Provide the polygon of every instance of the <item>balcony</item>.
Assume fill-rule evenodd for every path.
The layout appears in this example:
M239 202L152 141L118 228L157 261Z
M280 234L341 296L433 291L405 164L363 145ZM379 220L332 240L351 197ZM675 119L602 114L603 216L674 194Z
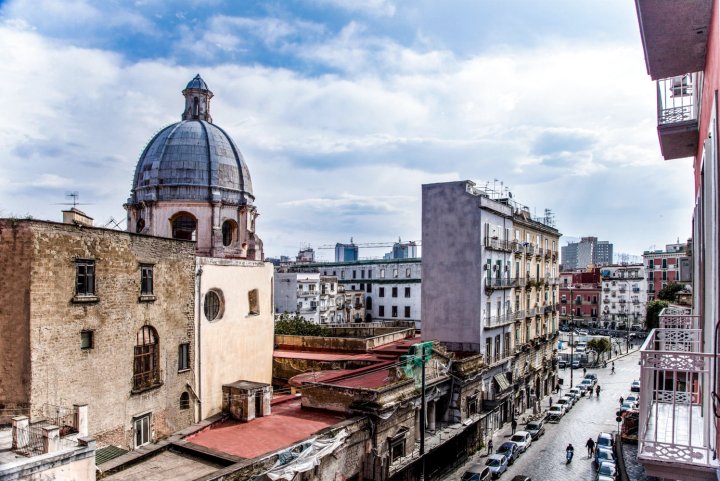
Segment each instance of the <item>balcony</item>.
M492 316L485 316L485 327L489 327L488 328L501 326L509 323L514 322L515 318L512 311L507 311L506 313L498 315Z
M536 254L535 253L536 249L534 245L530 244L529 243L526 247L526 250L527 254L531 256Z
M306 291L298 289L297 292L297 297L313 297L317 295L317 291Z
M719 465L711 448L711 426L714 422L711 394L712 388L710 373L714 355L700 351L702 344L702 331L698 329L672 329L661 328L653 330L641 349L641 373L640 412L638 434L638 458L649 476L671 479L696 480L716 480L716 471Z
M485 241L484 244L487 249L496 250L506 252L511 252L513 249L510 241L495 238L485 237Z
M644 48L647 70L653 80L675 76L688 72L704 70L713 0L687 0L677 1L635 0L642 42Z
M486 279L485 288L489 290L501 289L505 289L515 287L517 284L517 278L512 278L506 277L504 278L494 278Z
M511 246L512 252L516 255L521 256L524 252L525 248L523 244L523 243L517 241L513 241L511 242Z
M690 314L687 310L681 310L670 308L665 308L660 312L659 319L659 327L666 329L701 329L699 316Z
M698 122L699 92L698 73L690 73L657 81L658 134L662 155L667 160L694 156L698 147L699 131Z

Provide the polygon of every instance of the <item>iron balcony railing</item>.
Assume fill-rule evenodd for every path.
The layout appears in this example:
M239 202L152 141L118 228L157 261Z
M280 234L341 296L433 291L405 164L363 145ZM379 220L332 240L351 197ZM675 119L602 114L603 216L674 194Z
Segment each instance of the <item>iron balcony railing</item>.
M641 348L640 359L641 379L640 406L638 434L638 458L641 463L648 465L671 463L679 463L695 467L716 469L718 465L711 448L711 428L713 416L711 394L712 387L710 373L714 355L702 352L702 330L682 328L675 329L659 328L653 330Z
M485 247L489 249L510 252L513 250L512 243L511 241L502 239L498 239L489 237L485 237Z
M485 284L486 288L491 289L511 288L518 285L518 278L503 277L499 278L486 278L486 282Z
M495 327L503 325L514 322L515 318L512 311L507 311L507 312L499 315L491 316L485 316L485 327Z
M697 120L698 116L699 96L699 90L697 87L698 73L690 73L682 75L664 79L657 80L657 93L658 125L661 126L688 121Z

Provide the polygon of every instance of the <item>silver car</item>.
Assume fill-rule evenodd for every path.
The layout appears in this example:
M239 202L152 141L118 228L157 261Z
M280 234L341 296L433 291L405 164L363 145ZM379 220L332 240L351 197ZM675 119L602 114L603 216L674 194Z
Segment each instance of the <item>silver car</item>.
M507 457L501 454L491 454L486 461L485 466L488 467L494 479L498 477L506 471L508 467L508 462Z

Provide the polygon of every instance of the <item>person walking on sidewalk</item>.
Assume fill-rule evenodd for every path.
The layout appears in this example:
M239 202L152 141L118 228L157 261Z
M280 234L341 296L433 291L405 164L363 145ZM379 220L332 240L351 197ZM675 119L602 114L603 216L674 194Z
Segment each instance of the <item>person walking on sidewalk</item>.
M621 396L620 395L619 402L622 407L623 401L624 403L624 398Z
M553 403L553 399L550 395L549 400L549 407L552 407Z
M517 426L517 422L515 418L514 417L511 421L511 426L512 434L516 434L515 433Z
M488 449L487 453L488 455L492 454L493 450L493 442L491 437L488 441L487 449Z
M586 443L586 447L588 452L588 458L589 458L593 455L595 444L594 440L591 438L590 437Z

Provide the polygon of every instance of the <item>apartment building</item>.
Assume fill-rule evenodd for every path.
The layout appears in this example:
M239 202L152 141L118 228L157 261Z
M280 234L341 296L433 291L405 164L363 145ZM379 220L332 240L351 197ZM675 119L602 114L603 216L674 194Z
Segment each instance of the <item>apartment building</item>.
M716 480L719 476L718 449L719 437L716 401L718 394L718 347L717 326L720 319L720 270L717 221L718 217L718 91L720 87L719 1L715 0L690 0L682 2L635 0L648 74L657 84L657 130L662 156L667 160L691 157L694 170L695 205L692 226L692 267L693 301L692 312L666 312L661 315L659 328L653 330L641 351L641 398L638 437L638 457L648 475L667 480Z
M601 314L601 322L603 327L622 329L627 329L634 324L645 324L647 293L644 286L645 274L643 263L634 265L615 265L602 267L600 271L602 277Z
M274 280L274 308L276 316L285 313L296 313L308 320L318 324L324 324L342 322L336 318L339 306L337 278L332 276L322 276L312 268L302 267L295 268L284 268L275 273Z
M560 274L559 299L560 319L565 322L572 321L575 325L588 326L597 326L599 317L601 293L601 280L599 268L591 268L586 271L578 272L564 272Z
M684 243L667 244L665 250L644 251L643 256L643 262L646 270L647 288L647 295L650 300L654 299L657 294L664 287L673 282L680 282L688 285L692 281L691 277L690 258L688 254L688 245Z
M516 406L528 405L554 383L554 372L550 356L544 349L557 333L557 281L559 232L547 220L540 221L531 217L527 208L500 193L480 188L471 180L423 185L422 200L423 287L422 291L423 339L436 339L453 351L481 353L489 366L484 378L489 400L505 414L514 401ZM509 390L504 375L512 371L518 384L518 391Z

